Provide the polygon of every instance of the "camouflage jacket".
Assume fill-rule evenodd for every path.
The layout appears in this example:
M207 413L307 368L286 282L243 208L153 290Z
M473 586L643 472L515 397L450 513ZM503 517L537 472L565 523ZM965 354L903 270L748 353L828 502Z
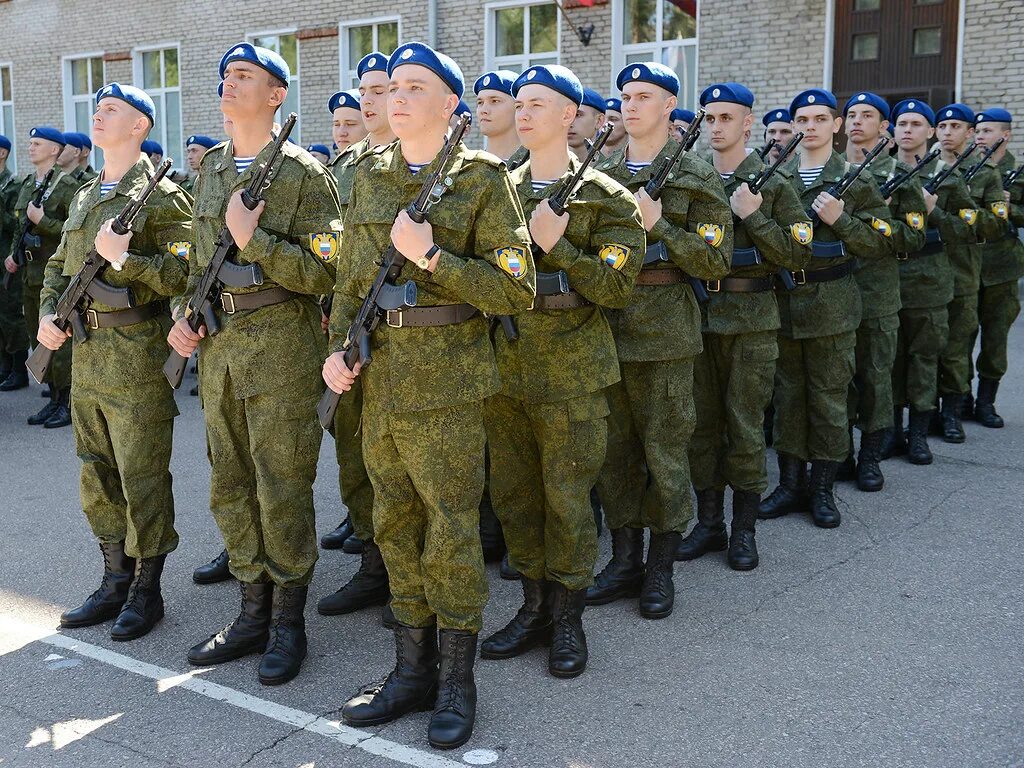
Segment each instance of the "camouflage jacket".
M229 289L235 295L282 287L299 295L279 304L228 314L217 309L223 328L219 335L204 338L200 344L204 365L230 369L235 397L244 398L281 388L296 377L319 376L325 350L317 296L329 292L335 276L340 229L337 189L326 168L298 146L286 141L264 196L266 204L252 239L233 259L240 264L258 264L263 271L264 284L247 289ZM225 213L229 197L246 186L271 153L272 144L265 145L246 172L236 173L231 142L227 140L205 153L194 188L193 249L186 298L193 291L215 251L218 237L225 224Z
M733 245L732 215L720 176L710 164L688 152L670 173L661 197L663 216L647 234L647 245L663 242L669 261L648 268L679 268L688 275L703 279L720 279L728 273ZM682 359L696 356L702 349L700 310L689 283L683 282L661 286L636 286L628 307L607 313L617 342L620 361L629 362ZM597 167L634 193L646 184L679 145L670 138L651 164L632 175L626 164L626 148L618 150Z
M918 263L919 257L912 257L901 264L901 278L905 275L918 284L915 293L918 302L929 301L928 306L938 306L951 300L954 295L959 296L977 292L980 272L980 256L976 246L977 205L959 171L948 177L936 190L937 198L936 206L929 215L926 236L934 239L936 232L941 238L952 282L940 268L938 272L929 269L928 256ZM930 182L947 164L937 158L924 168L920 175L922 185ZM919 308L926 304L915 303Z
M529 152L525 147L519 146L506 162L506 166L510 172L529 160Z
M70 174L81 186L88 182L100 175L88 167L86 168L79 168Z
M811 223L789 181L790 171L780 168L760 191L763 201L759 209L742 221L734 217L734 257L729 276L745 278L769 277L775 274L780 267L795 271L803 268L810 258L813 233ZM719 334L733 334L758 331L777 330L780 324L777 302L774 291L742 293L722 291L709 293L709 300L702 306L704 331ZM756 153L750 152L725 184L725 193L728 198L743 184L754 180L765 166ZM756 248L760 255L762 263L745 266L736 265L735 251Z
M42 285L44 271L47 259L56 251L61 239L61 230L67 215L72 198L79 187L78 183L58 169L52 179L42 205L44 214L39 223L33 226L33 232L41 237L41 246L22 270L25 287L37 287ZM35 175L34 170L17 183L17 195L14 207L15 219L12 240L8 254L12 256L15 245L13 238L20 229L26 214L26 208L36 192Z
M998 222L1001 232L997 237L989 237L982 247L982 261L981 282L987 286L1017 280L1024 275L1024 246L1018 236L1018 228L1024 226L1024 174L1015 181L1010 190L1010 199L1008 204L1003 196L1001 203L990 203L989 208ZM1016 160L1011 153L1006 152L997 167L997 177L1001 192L1003 175L1015 169Z
M327 166L334 178L337 186L341 208L341 213L343 218L348 204L355 170L354 162L364 153L369 150L369 137L364 137L363 139L352 144L330 161Z
M535 277L528 232L514 187L499 158L461 145L455 151L444 176L453 182L428 215L435 243L441 250L434 274L406 262L399 283L416 282L419 307L467 303L489 314L510 315L528 309L534 299ZM382 322L371 339L373 363L363 371L366 402L384 410L399 412L427 410L479 401L499 391L500 381L486 317L477 315L464 322L437 327L393 328ZM345 218L345 258L340 262L331 317L331 351L341 350L352 321L379 269L378 263L391 244L390 234L396 215L416 198L423 184L439 162L438 157L413 176L403 158L400 141L363 154L358 161Z
M9 169L5 167L0 173L0 262L11 252L11 241L17 226L17 218L15 214L15 204L20 187L18 182Z
M515 316L520 338L510 343L499 329L495 334L495 348L504 395L526 402L556 402L598 391L620 379L614 338L602 307L621 308L628 304L644 255L645 235L636 201L627 190L607 176L590 168L567 207L569 220L566 231L549 253L534 256L537 272L565 271L572 289L593 303L580 308L555 310L531 310ZM538 191L533 190L530 164L528 160L511 174L526 220L543 199L550 197L578 170L581 162L571 155L569 168L560 180Z

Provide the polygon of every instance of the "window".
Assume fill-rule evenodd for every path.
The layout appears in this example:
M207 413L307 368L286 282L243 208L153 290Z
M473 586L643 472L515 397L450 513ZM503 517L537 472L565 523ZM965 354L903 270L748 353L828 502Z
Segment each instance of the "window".
M506 69L521 72L533 65L559 64L560 37L557 8L553 3L547 2L528 4L518 2L487 5L485 29L486 65L487 70Z
M867 11L876 11L880 10L881 0L855 0L854 7L854 12Z
M0 65L0 134L9 138L12 143L12 148L7 161L7 167L13 174L17 174L16 153L17 146L14 117L12 70L10 64Z
M282 123L289 113L294 112L301 116L300 107L299 59L298 42L294 32L254 34L251 39L253 45L266 48L279 54L288 65L291 74L288 85L287 96L277 114L277 122ZM297 121L291 136L296 142L301 144L301 117Z
M613 7L613 30L622 46L613 46L614 65L612 69L613 78L625 64L646 61L661 62L674 70L680 79L679 107L691 109L697 105L697 0L618 0Z
M339 37L341 72L340 82L343 89L350 89L358 87L357 65L362 58L373 51L379 51L388 56L398 47L400 38L399 17L393 17L342 24L339 30Z
M104 75L104 62L101 54L63 59L64 125L66 130L81 132L91 136L92 115L95 111L95 93L105 84ZM95 169L102 165L102 150L94 147L90 162Z
M942 31L940 27L932 27L915 29L913 33L913 55L917 56L936 55L941 54L941 33Z
M156 122L150 134L150 138L160 143L165 151L165 159L173 160L175 169L185 168L181 108L181 93L179 71L179 53L177 45L146 50L136 50L134 56L134 80L136 85L142 87L153 100L156 108Z
M878 58L879 50L879 35L876 33L854 34L852 41L852 58L856 61L861 61L874 60Z

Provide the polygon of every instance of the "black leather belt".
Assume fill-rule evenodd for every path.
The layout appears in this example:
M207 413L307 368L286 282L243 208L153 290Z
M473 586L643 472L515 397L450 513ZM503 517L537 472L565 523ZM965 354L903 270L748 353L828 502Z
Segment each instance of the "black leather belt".
M636 281L636 285L647 286L661 286L682 283L688 281L688 276L680 269L673 267L672 268L650 269L643 269L638 275Z
M232 315L239 311L257 309L284 302L299 295L282 287L277 287L245 294L235 294L223 291L220 295L220 302L222 310L228 315Z
M94 330L105 328L123 327L140 323L163 314L169 314L165 302L157 301L138 307L110 312L100 312L88 308L83 314L83 319L87 328Z
M466 321L479 314L479 310L474 306L467 304L455 304L430 307L415 307L387 311L385 315L385 323L392 328L417 327L437 327L461 323Z
M731 263L732 267L742 267L762 264L763 260L760 252L755 246L750 248L736 249L734 247Z
M818 270L799 270L795 272L789 271L796 286L812 283L824 282L836 280L852 274L854 267L854 262L850 261L839 265Z
M581 308L592 304L580 294L574 291L566 293L551 295L538 295L535 300L533 309L538 310L559 310Z
M918 251L911 253L900 252L896 256L898 261L906 261L913 257L933 255L944 252L944 243L940 241L928 243Z
M726 292L731 293L746 293L770 291L774 288L774 278L770 276L753 278L729 277L718 280L707 280L703 282L708 293Z
M838 258L845 256L847 254L843 241L824 241L814 240L812 243L812 257L825 259Z

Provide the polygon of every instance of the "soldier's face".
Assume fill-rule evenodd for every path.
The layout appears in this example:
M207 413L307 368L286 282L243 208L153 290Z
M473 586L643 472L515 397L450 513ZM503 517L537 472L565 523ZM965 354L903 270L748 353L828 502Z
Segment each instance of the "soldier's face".
M206 150L205 147L198 144L193 144L186 148L186 160L190 170L197 172L200 166L200 162Z
M746 133L750 128L752 121L752 116L750 110L738 104L724 103L719 102L706 105L704 124L709 143L712 149L720 151L734 146L738 143L744 143Z
M61 151L62 145L43 139L31 138L29 142L28 153L30 162L37 164L45 162L51 158L55 160Z
M521 87L514 102L516 131L521 144L528 150L546 146L554 142L565 142L569 126L576 120L577 108L570 100L546 86L535 84L529 84Z
M888 121L883 119L878 110L871 106L858 104L850 107L846 114L845 124L847 136L853 143L857 144L876 141L888 125Z
M65 145L65 146L58 156L57 162L60 167L66 170L78 165L78 148L71 145Z
M1006 123L988 122L982 122L977 125L975 129L976 142L983 147L988 147L993 145L1001 138L1005 138L1008 144L1011 134L1009 127Z
M499 135L505 133L514 127L516 114L515 101L512 97L500 91L489 89L482 89L478 95L476 113L477 122L480 132L485 136Z
M237 121L264 116L268 110L277 111L287 94L287 89L280 86L267 71L249 62L243 61L233 61L227 65L223 82L223 93L221 97L221 109L224 114L231 117Z
M682 120L676 120L671 122L671 137L676 141L681 141L684 134L689 128L689 123Z
M359 141L366 136L367 130L363 122L360 111L349 107L340 107L333 112L332 133L333 141L337 144L339 153L343 151L352 144Z
M613 110L608 110L606 113L606 122L612 126L612 130L606 143L615 146L619 145L624 139L626 135L625 124L621 113Z
M402 140L415 140L421 138L424 132L435 134L446 130L451 116L458 105L458 98L435 73L425 67L414 64L405 64L394 69L389 85L388 108L388 120L395 135Z
M137 140L144 137L149 128L148 120L139 112L119 99L105 98L98 103L92 119L92 139L95 145L106 150L128 140Z
M969 140L973 133L973 127L965 121L957 120L945 120L937 124L936 135L941 147L945 152L959 151Z
M371 133L379 133L388 129L387 114L387 94L390 80L386 72L376 71L368 71L361 77L359 86L361 115L366 130Z
M781 148L787 145L792 140L794 133L794 129L792 123L778 121L769 123L765 132L765 142L773 140L777 143L770 152L769 157L773 163L777 159L781 153Z
M592 107L581 105L577 110L576 116L569 130L568 138L570 147L581 148L586 140L591 140L604 121L604 114Z
M930 138L935 135L935 130L922 115L914 113L906 113L898 117L896 125L895 138L897 143L900 148L907 151L917 149L925 146Z
M794 116L794 123L796 130L806 133L801 143L804 148L812 150L831 145L833 136L839 132L842 124L842 119L834 116L830 108L823 106L806 106L800 108Z
M670 115L676 104L676 98L664 89L645 82L631 82L625 84L621 95L623 120L626 133L631 137L644 138L667 131Z

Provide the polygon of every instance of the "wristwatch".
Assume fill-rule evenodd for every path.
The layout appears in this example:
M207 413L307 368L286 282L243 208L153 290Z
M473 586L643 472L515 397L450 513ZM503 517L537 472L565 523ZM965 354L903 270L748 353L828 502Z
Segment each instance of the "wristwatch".
M425 254L423 257L415 261L417 267L422 270L427 270L430 262L433 257L440 249L435 243Z
M115 262L111 262L111 266L114 270L119 272L122 271L124 264L129 257L129 252L125 251L121 255Z

